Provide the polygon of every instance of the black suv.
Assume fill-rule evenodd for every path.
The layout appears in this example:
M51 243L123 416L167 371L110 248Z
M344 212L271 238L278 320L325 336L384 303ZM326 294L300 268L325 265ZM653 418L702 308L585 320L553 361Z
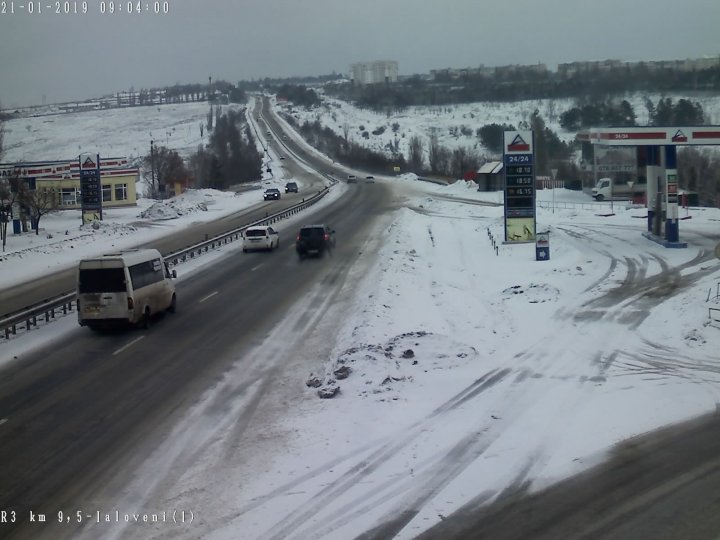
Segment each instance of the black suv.
M315 225L306 225L301 228L296 239L296 252L301 259L311 255L316 255L320 258L327 251L331 251L335 246L335 231L326 225L319 224Z
M298 193L298 186L296 182L287 182L285 188L285 192L288 193L292 192L297 193Z
M264 200L280 200L281 196L281 195L280 191L276 188L268 188L270 189L266 189L263 195Z

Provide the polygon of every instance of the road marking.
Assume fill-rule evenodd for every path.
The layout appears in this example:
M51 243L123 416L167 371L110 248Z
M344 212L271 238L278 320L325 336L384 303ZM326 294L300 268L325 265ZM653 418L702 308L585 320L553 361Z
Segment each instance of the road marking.
M133 340L124 346L118 349L114 352L112 354L113 356L119 354L142 339L146 336L141 336Z
M258 269L262 267L265 264L263 263L260 264L252 268L251 271L253 272Z
M207 300L218 294L218 291L214 291L214 292L199 300L199 303L202 303Z
M1 425L7 422L9 420L6 418L2 418L4 419L0 419L0 425Z

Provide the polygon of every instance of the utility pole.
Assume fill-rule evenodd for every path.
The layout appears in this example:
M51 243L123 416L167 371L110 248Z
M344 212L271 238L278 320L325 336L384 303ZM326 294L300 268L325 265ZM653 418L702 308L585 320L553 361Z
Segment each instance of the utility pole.
M154 141L152 140L150 141L151 151L151 192L152 190L151 196L155 197L155 175L154 152Z

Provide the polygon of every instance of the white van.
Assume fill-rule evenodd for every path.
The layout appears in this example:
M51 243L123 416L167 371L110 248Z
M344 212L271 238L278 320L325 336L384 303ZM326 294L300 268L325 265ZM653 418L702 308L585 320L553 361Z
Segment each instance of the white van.
M157 249L138 249L105 255L96 258L81 260L78 269L77 303L78 321L81 326L96 328L129 324L133 325L140 324L147 328L153 314L163 311L176 312L176 298L175 287L172 279L177 277L176 270L171 271Z

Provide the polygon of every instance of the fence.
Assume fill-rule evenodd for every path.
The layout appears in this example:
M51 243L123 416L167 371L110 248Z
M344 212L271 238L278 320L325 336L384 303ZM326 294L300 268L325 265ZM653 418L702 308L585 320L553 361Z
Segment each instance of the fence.
M565 188L565 180L561 179L553 179L549 177L537 176L536 179L536 189L552 189Z

